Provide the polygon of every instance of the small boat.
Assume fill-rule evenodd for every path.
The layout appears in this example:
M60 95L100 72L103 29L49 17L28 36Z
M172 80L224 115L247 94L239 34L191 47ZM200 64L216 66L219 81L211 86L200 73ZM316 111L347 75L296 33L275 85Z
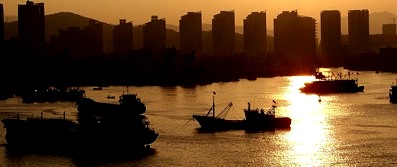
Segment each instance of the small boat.
M102 90L102 87L98 86L100 87L94 87L93 90Z
M276 106L274 105L267 111L263 109L255 108L257 109L251 109L250 103L248 103L248 108L244 109L245 119L239 120L232 120L224 119L227 113L233 105L231 101L219 114L215 115L215 109L214 96L213 98L213 103L211 108L206 115L200 115L194 114L193 119L197 121L201 125L200 130L210 131L229 130L267 130L282 129L286 129L290 128L291 119L287 117L276 117L275 113ZM276 102L273 100L274 103Z
M393 84L392 84L389 90L389 101L392 103L397 103L397 85Z

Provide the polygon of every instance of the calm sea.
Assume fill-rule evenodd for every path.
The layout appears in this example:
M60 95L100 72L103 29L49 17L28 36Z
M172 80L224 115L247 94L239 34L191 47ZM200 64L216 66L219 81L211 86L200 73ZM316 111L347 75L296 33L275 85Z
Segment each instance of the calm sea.
M51 166L397 166L397 104L389 104L388 93L391 84L396 82L397 74L389 73L377 73L370 71L361 71L357 73L353 71L352 78L358 78L358 83L365 86L364 92L348 94L335 94L323 96L311 95L300 93L298 89L306 82L314 80L312 76L300 76L265 78L259 78L253 81L245 80L190 87L161 87L155 86L133 87L114 86L106 87L101 90L94 90L90 87L83 87L87 96L101 102L117 103L117 99L106 99L108 95L118 96L124 92L136 93L147 106L146 114L153 128L159 133L159 137L151 146L153 153L143 157L128 157L117 159L77 159L72 156L37 154L33 153L17 155L7 153L4 136L6 132L1 126L0 151L0 166L38 166L42 167ZM253 107L268 108L276 101L277 109L277 116L283 116L292 118L291 129L260 132L255 133L238 130L209 133L198 132L199 124L192 119L192 114L206 114L212 105L213 91L217 111L221 111L229 102L233 102L233 106L227 115L227 119L243 119L243 109L247 107L247 102L251 102ZM61 117L64 111L69 119L75 119L77 114L75 103L60 102L54 103L22 104L20 98L15 97L0 102L0 114L2 118L19 113L23 116L39 116L42 112L44 117Z

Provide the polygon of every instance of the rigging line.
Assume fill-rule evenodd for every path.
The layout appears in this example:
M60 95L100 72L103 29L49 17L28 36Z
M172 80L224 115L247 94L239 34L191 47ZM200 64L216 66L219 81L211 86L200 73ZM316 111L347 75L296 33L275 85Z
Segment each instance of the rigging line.
M195 119L193 118L191 119L190 119L184 124L186 125L191 121Z

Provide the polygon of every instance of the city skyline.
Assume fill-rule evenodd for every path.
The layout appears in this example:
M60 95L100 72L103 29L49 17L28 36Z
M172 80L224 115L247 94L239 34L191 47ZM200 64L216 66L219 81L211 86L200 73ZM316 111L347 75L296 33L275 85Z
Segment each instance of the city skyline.
M320 20L320 12L323 10L339 10L342 17L347 17L348 10L367 9L371 12L379 12L388 11L393 13L397 13L397 9L393 6L397 6L397 1L393 2L386 0L370 1L372 0L354 0L347 2L343 1L339 2L329 2L327 1L319 3L318 1L310 0L304 0L288 2L287 1L267 2L249 0L242 3L235 0L224 2L224 0L210 1L205 3L191 0L182 4L179 1L171 0L157 2L153 1L144 1L132 2L125 0L119 0L118 3L112 3L101 0L95 2L94 6L92 1L55 1L42 0L33 2L46 4L45 15L61 12L71 12L80 14L88 17L97 19L100 21L116 25L121 17L132 21L134 25L138 25L146 23L148 18L153 15L158 15L167 20L168 24L178 25L179 17L190 11L202 12L202 19L203 23L211 23L212 16L223 10L229 11L233 10L235 13L236 26L242 26L244 18L252 12L259 11L266 11L268 19L268 26L272 27L273 23L271 19L276 18L278 14L284 11L298 10L301 15L312 17L317 20ZM26 3L26 0L0 0L4 7L4 16L13 16L17 15L17 5Z
M275 53L282 55L288 55L287 51L292 51L292 55L298 54L313 55L316 53L316 48L318 39L315 19L311 17L298 14L298 10L284 11L274 19L274 45ZM39 54L44 53L45 34L44 11L44 3L37 3L27 0L26 5L22 4L18 4L18 36L27 49ZM212 18L212 50L209 54L220 56L226 56L236 54L235 22L235 11L221 11ZM264 11L260 17L258 12L252 12L244 21L244 49L246 54L253 56L265 55L267 48L266 38L267 39L266 13ZM360 10L349 10L348 21L349 28L348 39L348 43L356 48L368 49L369 43L369 12L367 8ZM160 18L156 15L151 15L151 21L143 24L143 48L156 52L167 47L166 26L166 19ZM337 10L323 10L321 13L321 26L328 21L336 20L339 24L331 23L335 25L333 35L326 31L330 39L326 39L327 42L332 39L342 42L340 35L340 12ZM199 42L195 38L203 39L199 36L184 41L187 36L183 30L193 29L193 24L189 23L190 29L181 22L182 26L182 40L174 42L181 42L183 52L186 54L197 51L201 52L201 46L192 46L189 41L194 41ZM202 16L201 12L196 12L197 17L194 26L197 32L191 32L187 34L201 34L201 28ZM132 42L120 42L128 44L132 50L133 35L132 34L133 29L132 22L128 22L131 24L128 32L123 32L123 34L128 33L131 35L120 35L128 38ZM121 50L122 45L114 43L113 52L120 53L128 51L128 45ZM333 11L338 13L335 18L329 17L324 17L322 15ZM114 42L120 41L122 37L118 37L117 33L119 26L115 26L114 32L115 34ZM102 44L97 46L101 51L94 53L103 53L103 37L98 42ZM126 23L126 19L120 19L120 24ZM256 19L258 21L253 21L254 14L258 15ZM256 31L255 29L263 29L263 32ZM338 46L334 46L332 50L337 50ZM171 45L179 50L179 46ZM187 14L194 14L194 12L187 12ZM101 31L103 36L103 27L101 26ZM257 48L264 48L260 52ZM299 42L293 42L293 40L299 40ZM330 28L331 24L325 26ZM95 20L91 19L90 24ZM256 39L253 36L262 38ZM259 44L255 47L253 44ZM299 51L295 49L299 47Z

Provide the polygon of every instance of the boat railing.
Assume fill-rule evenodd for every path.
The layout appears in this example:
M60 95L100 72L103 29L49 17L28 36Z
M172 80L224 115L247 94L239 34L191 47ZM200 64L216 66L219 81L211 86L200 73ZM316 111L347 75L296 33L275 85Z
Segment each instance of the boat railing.
M357 77L354 79L353 75L354 76L359 75L359 73L355 74L354 73L349 71L346 73L339 72L335 73L330 71L326 72L329 74L325 75L324 76L323 72L318 72L315 74L314 75L316 79L324 81L328 81L343 80L355 80L356 82L358 81Z
M244 109L245 112L254 112L258 113L262 115L275 115L276 110L277 106L273 105L267 110L266 112L264 108L258 108L250 109L252 108Z

